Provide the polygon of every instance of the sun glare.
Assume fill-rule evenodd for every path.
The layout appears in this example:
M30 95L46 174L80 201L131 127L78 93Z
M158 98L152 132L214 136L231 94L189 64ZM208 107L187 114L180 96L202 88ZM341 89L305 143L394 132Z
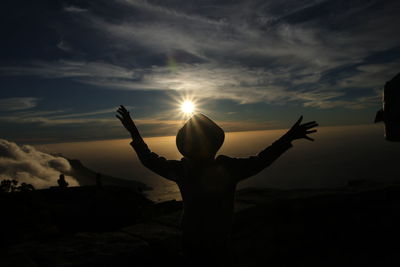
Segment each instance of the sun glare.
M181 109L184 114L189 115L193 113L195 109L194 103L191 101L186 100L186 101L183 102L181 106Z

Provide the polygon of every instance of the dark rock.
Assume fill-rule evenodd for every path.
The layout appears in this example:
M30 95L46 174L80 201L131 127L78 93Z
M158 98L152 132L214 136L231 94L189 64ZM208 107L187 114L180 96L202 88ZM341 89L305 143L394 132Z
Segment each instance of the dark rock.
M124 228L120 231L142 239L146 241L150 246L157 254L168 255L176 255L180 253L181 249L181 231L174 227L170 227L163 225L155 223L149 223L145 224L136 224L129 227Z
M2 203L2 212L7 215L7 220L3 221L3 226L0 230L0 246L4 246L20 242L44 238L50 238L55 235L60 235L85 231L91 231L100 232L117 230L122 227L130 225L142 220L142 213L148 208L154 204L143 196L130 188L106 187L99 189L95 186L87 186L83 187L74 187L39 190L28 192L9 193L0 195L0 203Z
M170 200L172 201L166 201L161 203L157 203L147 208L143 213L143 218L149 221L155 221L162 224L173 227L180 227L180 222L183 209L182 210L183 205L182 201Z
M141 239L126 233L120 232L109 232L107 233L79 233L69 237L49 242L33 242L21 244L13 247L7 251L6 255L2 257L2 262L1 266L17 266L24 267L37 266L62 267L67 266L71 267L96 266L133 266L147 266L151 258L151 252L148 243Z
M250 208L241 210L236 214L233 238L233 247L236 266L259 266L396 266L400 265L400 260L397 256L398 247L397 242L400 236L400 230L397 226L400 222L400 198L396 198L400 193L400 188L395 185L379 186L331 189L297 190L279 190L279 198L262 198L262 190L251 190L238 196L243 200L255 203ZM267 195L272 195L267 189Z
M71 159L67 159L69 162L72 168L71 172L69 174L76 178L81 186L87 185L91 186L92 185L96 185L96 177L98 177L98 173L90 169L83 165L81 161ZM109 176L110 175L101 174L101 180L103 186L108 186L123 187L132 189L139 193L148 190L152 190L152 188L145 184L141 182L134 180L130 180Z
M178 228L182 227L181 226L181 222L183 210L181 208L180 210L154 218L153 221L160 224L167 226Z
M400 266L400 259L397 255L399 247L397 244L400 237L400 185L372 185L368 184L361 186L355 186L330 189L300 189L296 190L250 189L238 191L237 202L243 204L241 209L236 213L232 241L234 266L367 266ZM46 191L38 195L33 192L12 195L5 203L17 202L17 206L10 205L8 212L19 219L13 221L18 225L24 225L21 236L29 236L32 231L28 231L29 216L33 218L33 229L42 229L35 237L21 238L17 244L1 249L0 266L72 266L154 266L179 265L181 261L181 241L180 220L183 203L175 201L156 204L140 200L124 189L114 189L98 191L94 188L66 189L76 193ZM62 207L67 201L71 205L58 210L62 218L72 214L71 219L85 222L93 213L84 214L92 198L101 199L98 212L102 212L105 217L93 217L87 232L65 231L65 227L52 219L54 207ZM118 215L128 213L132 210L140 212L139 219L130 224L130 218ZM98 230L96 222L101 225L112 225L113 229L106 232ZM43 233L45 227L54 227L53 234ZM23 217L12 210L20 207ZM18 234L18 229L9 224L10 229ZM34 212L39 210L44 217L36 216ZM82 209L81 213L75 213L74 209ZM25 224L20 222L21 218L28 220ZM140 204L142 209L131 208ZM2 233L7 234L6 228Z

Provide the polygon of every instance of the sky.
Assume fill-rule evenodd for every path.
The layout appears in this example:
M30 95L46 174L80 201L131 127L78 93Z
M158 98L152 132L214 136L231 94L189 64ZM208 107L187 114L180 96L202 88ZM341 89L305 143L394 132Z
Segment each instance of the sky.
M184 122L177 106L184 99L189 98L196 102L197 111L204 113L219 123L226 132L288 128L302 114L306 120L317 120L322 126L367 124L373 121L376 110L380 108L383 84L400 71L400 37L398 33L400 2L396 0L279 0L225 1L129 0L63 1L59 0L27 1L13 0L2 4L0 15L2 38L0 45L0 137L14 142L34 144L125 138L127 134L114 116L117 105L126 104L144 136L161 136L174 135Z

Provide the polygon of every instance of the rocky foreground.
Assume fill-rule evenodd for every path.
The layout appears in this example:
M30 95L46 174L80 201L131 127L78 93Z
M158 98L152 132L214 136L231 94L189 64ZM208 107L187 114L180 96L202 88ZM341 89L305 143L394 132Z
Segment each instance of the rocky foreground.
M173 201L155 204L131 189L115 187L98 188L89 186L60 190L54 189L1 195L3 225L2 230L0 266L165 266L170 264L179 265L180 259L180 230L179 225L182 203ZM236 214L233 238L233 254L235 266L400 266L399 242L400 204L400 185L358 185L334 189L308 190L248 189L237 192Z

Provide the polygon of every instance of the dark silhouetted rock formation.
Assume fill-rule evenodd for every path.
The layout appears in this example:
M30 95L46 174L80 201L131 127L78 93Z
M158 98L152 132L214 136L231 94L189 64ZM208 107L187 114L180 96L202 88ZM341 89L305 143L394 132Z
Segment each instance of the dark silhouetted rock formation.
M91 170L82 164L80 160L67 159L72 167L72 171L68 174L72 176L83 186L86 185L93 185L97 184L97 172ZM152 188L145 184L141 182L137 181L118 178L103 174L99 177L101 178L101 186L112 186L127 187L133 189L138 192L146 191L147 190L151 190Z
M236 199L236 213L233 240L233 266L399 266L398 249L400 214L400 185L384 185L364 183L343 188L310 190L246 189L238 192ZM34 192L4 194L12 197L1 201L14 210L19 207L19 213L10 214L10 210L3 211L14 224L8 226L8 231L20 236L17 242L3 244L0 260L0 266L50 266L54 267L69 266L165 266L181 264L181 233L180 228L181 202L173 201L155 204L137 195L131 196L132 190L111 187L108 192L102 193L94 187L69 188L60 195L50 190L38 190ZM54 224L54 217L64 221L69 216L78 223L72 225ZM30 230L12 227L24 218L29 221ZM88 216L82 218L84 212L90 212ZM90 220L91 216L99 216L94 220Z

